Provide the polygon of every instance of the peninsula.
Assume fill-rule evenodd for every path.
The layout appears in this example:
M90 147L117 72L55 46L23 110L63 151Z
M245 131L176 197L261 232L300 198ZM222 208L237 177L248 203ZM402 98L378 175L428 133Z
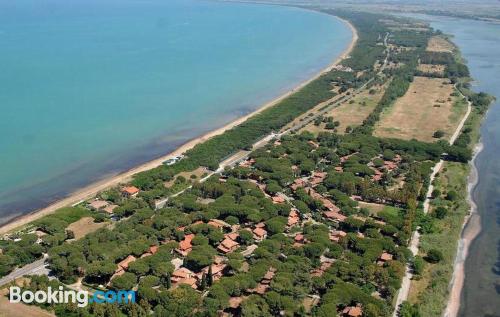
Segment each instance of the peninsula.
M211 133L190 142L173 153L118 176L92 185L57 203L2 227L0 245L0 288L16 283L29 290L41 290L48 286L87 291L136 290L137 303L100 305L95 303L83 308L70 304L39 305L49 314L60 316L94 315L217 316L439 316L444 309L459 232L467 211L466 177L481 120L491 101L491 96L470 90L468 69L449 37L421 22L387 15L343 10L317 9L342 19L353 29L353 40L343 56L315 77L255 112ZM17 304L29 314L39 313L39 307ZM0 300L0 315L12 305L3 296ZM443 278L433 280L433 288L427 287L439 272Z

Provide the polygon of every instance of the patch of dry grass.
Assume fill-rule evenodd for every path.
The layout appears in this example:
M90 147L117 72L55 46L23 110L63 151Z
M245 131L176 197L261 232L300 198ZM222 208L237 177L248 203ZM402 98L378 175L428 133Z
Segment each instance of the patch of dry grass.
M71 230L74 234L75 236L75 240L76 240L80 239L86 235L99 229L106 226L107 224L106 222L96 223L92 217L84 217L79 220L70 224L67 228L67 230Z
M204 174L208 172L208 170L204 167L200 167L193 171L183 172L182 172L176 175L172 180L165 182L164 181L164 186L168 188L172 186L175 182L175 181L178 177L182 177L189 181L194 179L195 180L199 180L203 175Z
M352 127L359 126L363 121L373 110L381 98L384 92L385 86L374 87L374 94L370 94L368 90L360 93L349 101L344 102L324 115L326 117L333 116L333 121L337 121L341 124L335 129L341 134L345 133L347 127L351 126ZM312 123L302 129L316 134L323 131L332 131L325 129L325 123L321 123L318 127Z
M376 124L374 135L380 137L407 139L416 139L421 141L430 142L437 141L433 137L434 131L441 130L445 133L444 138L449 138L453 133L466 110L466 106L463 102L459 102L459 98L451 95L454 91L454 86L450 83L448 79L420 77L415 77L413 81L405 95L397 100L395 104L383 111L380 121Z
M423 64L421 64L416 68L420 71L429 74L434 74L443 75L445 70L445 66L443 65Z
M386 206L386 205L374 203L364 202L358 202L360 208L365 208L369 210L370 211L370 215L376 215L383 210Z
M434 36L429 39L429 41L426 49L427 51L438 52L453 52L455 46L443 37L441 36Z
M8 288L3 288L5 289L0 290L0 317L15 317L19 316L28 317L44 317L55 316L54 314L33 305L29 305L21 303L11 303L6 295L8 294ZM24 282L29 280L21 277L21 279L16 280L15 284L22 287Z

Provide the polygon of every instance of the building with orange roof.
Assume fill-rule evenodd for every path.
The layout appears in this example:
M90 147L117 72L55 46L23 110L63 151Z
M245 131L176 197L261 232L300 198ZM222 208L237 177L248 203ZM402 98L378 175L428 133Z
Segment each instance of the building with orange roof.
M125 186L127 187L123 187L121 191L122 195L126 197L136 197L140 191L137 187L133 186Z
M130 255L128 256L117 264L120 267L125 270L127 270L130 263L134 262L136 259L136 257L132 255Z
M272 197L272 200L274 204L280 204L285 202L285 201L284 197L280 195L277 195Z
M183 240L179 242L179 245L177 249L175 250L179 253L184 256L187 256L192 249L192 245L191 243L192 239L196 236L193 234L188 234L190 235L186 235Z
M198 273L197 272L196 276L200 281L202 278L203 274L208 275L209 273L209 269L211 266L212 273L212 277L213 281L216 281L223 277L224 273L225 268L226 270L227 265L223 263L222 263L217 264L215 263L211 265L204 268Z
M237 232L232 232L225 235L226 240L227 239L230 239L234 241L236 241L238 239L239 235Z
M363 314L361 306L357 305L358 306L349 306L344 308L342 312L343 316L350 317L359 317Z
M190 270L184 267L181 267L173 272L171 277L171 281L174 283L178 283L180 281L184 279L191 278L194 276L194 273Z
M230 253L237 249L239 247L239 243L238 243L235 241L228 238L226 238L221 242L217 248L217 249L225 254Z
M288 220L287 225L291 227L299 223L300 219L299 214L296 209L292 209L288 217Z
M254 235L254 239L257 241L261 241L267 238L267 231L259 226L252 231Z
M231 227L231 225L224 221L217 219L212 219L208 222L208 226L209 225L222 230L223 228L227 228Z
M322 214L327 218L331 220L336 220L341 222L345 221L345 220L347 217L337 212L331 211L322 212L324 213Z
M112 214L117 207L118 207L120 206L113 204L111 204L102 209L104 211L109 214Z
M290 188L294 191L295 191L299 188L302 188L306 186L306 183L304 179L300 178L296 179L295 179L292 185L290 185Z
M184 285L189 285L191 288L196 289L198 288L197 281L197 279L193 278L185 278L187 279L183 279L178 282L177 281L177 285L186 284Z
M305 239L303 234L298 234L294 237L294 241L298 243L302 243L306 240Z
M388 261L393 260L393 255L389 253L385 252L384 251L380 257L380 260L384 261Z

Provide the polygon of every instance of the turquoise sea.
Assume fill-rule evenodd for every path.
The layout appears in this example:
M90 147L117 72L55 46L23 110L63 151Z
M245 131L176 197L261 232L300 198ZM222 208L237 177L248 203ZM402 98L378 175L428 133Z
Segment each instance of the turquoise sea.
M281 94L321 70L345 50L351 39L351 33L347 26L332 16L294 8L248 4L235 4L189 0L0 0L0 223L43 206L106 175L114 174L167 153L186 141L205 132L223 125Z

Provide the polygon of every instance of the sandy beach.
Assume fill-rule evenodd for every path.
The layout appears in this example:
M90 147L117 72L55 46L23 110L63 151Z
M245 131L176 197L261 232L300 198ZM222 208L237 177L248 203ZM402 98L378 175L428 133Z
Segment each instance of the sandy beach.
M483 150L483 145L480 141L476 146L474 150L474 156L471 162L471 172L468 179L468 198L467 198L471 208L469 214L465 217L462 229L462 234L460 239L458 242L457 254L455 260L453 274L449 289L450 290L450 294L446 309L444 313L444 317L456 317L460 308L460 299L465 277L464 265L468 254L468 250L471 243L481 230L480 216L477 212L477 207L472 196L473 191L479 181L478 172L475 163L477 156Z
M358 37L357 31L352 24L345 20L338 18L348 25L352 33L352 38L350 43L346 50L324 69L311 78L271 101L266 103L253 112L239 118L222 127L191 140L181 146L172 152L121 173L103 179L74 192L70 195L45 207L14 219L0 227L0 234L4 234L27 224L42 217L52 213L60 208L73 205L90 198L102 191L114 186L130 181L134 174L152 169L159 166L167 159L185 152L200 143L204 142L210 138L223 133L228 130L240 124L252 116L278 103L320 76L329 71L343 59L348 56L356 44Z

